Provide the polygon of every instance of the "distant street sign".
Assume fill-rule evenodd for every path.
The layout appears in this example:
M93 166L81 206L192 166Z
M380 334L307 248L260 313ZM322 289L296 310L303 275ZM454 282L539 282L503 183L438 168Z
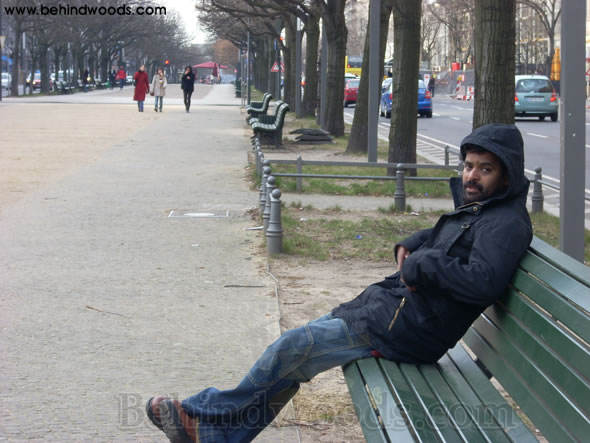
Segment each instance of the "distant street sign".
M279 72L278 65L278 63L276 62L272 65L271 72ZM285 67L283 62L281 62L280 67L281 71L285 72Z

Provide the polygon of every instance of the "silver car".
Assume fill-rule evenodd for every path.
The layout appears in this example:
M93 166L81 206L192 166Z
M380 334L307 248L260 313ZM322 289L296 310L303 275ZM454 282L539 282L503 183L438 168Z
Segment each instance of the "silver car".
M546 117L550 117L552 121L557 121L558 117L558 101L555 89L549 78L545 76L537 75L517 75L515 78L515 116L520 117L538 117L542 122Z

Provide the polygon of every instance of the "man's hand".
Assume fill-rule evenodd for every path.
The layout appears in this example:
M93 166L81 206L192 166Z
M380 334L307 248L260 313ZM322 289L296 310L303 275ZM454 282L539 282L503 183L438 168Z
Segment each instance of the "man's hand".
M406 248L405 247L400 245L398 248L397 253L397 257L398 269L401 273L402 269L403 263L408 256L409 256L411 252Z
M405 260L411 253L408 249L403 246L400 245L397 251L397 255L398 269L401 275L403 263ZM400 280L405 284L409 291L413 292L417 289L416 288L415 286L409 286L403 279L403 275Z

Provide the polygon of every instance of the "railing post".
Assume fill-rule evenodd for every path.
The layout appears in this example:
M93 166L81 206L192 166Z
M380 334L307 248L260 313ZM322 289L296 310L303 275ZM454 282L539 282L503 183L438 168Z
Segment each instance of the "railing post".
M296 173L298 174L302 174L302 159L301 155L298 155L296 159ZM300 176L296 177L296 192L302 192L302 178L303 177Z
M266 185L267 179L271 173L271 168L265 164L267 161L270 165L270 161L266 160L264 165L263 172L259 194L259 202L260 214L262 218L266 202Z
M270 195L270 217L267 230L266 229L267 253L271 255L280 253L282 249L282 240L283 232L281 222L281 200L280 202L281 192L278 188L274 189Z
M531 199L532 205L532 213L537 213L543 211L543 207L544 199L541 181L542 181L542 168L538 166L535 170L535 175L533 185L533 191Z
M394 196L395 209L399 211L405 211L406 205L406 193L404 187L404 179L405 171L401 167L399 164L396 173L396 188Z
M447 167L449 164L449 146L447 145L445 145L444 149L445 155L444 154L445 163L444 163Z
M271 175L269 175L266 181L266 200L262 217L264 231L266 232L268 228L270 217L270 206L271 194L275 187L275 178Z

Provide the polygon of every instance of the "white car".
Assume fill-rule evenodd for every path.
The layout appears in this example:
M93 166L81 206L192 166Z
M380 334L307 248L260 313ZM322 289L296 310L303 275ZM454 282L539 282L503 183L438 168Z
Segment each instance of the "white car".
M10 89L11 87L11 76L10 74L6 72L2 72L2 76L1 74L2 80L2 88L6 89Z

